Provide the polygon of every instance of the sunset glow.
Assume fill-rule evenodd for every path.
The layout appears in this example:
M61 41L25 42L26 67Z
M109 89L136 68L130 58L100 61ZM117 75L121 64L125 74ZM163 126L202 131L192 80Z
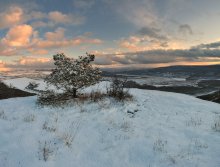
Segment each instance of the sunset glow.
M52 64L51 59L55 53L62 52L69 56L74 58L83 55L87 52L96 54L96 65L104 68L123 67L142 67L147 68L174 65L203 65L220 64L220 46L219 11L220 1L216 0L211 1L201 0L188 1L186 0L168 0L164 1L160 0L139 0L135 1L129 0L67 0L61 1L57 0L39 1L35 0L31 1L25 0L0 1L0 71L11 70L19 68L31 68L36 69L47 68L51 68Z

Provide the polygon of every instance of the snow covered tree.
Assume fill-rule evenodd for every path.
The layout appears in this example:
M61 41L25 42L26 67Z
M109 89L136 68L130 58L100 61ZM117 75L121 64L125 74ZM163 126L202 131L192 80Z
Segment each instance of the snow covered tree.
M101 78L101 72L99 68L96 68L92 67L91 62L93 62L95 58L95 55L87 54L86 52L86 56L81 56L77 59L70 58L66 57L63 53L60 53L53 56L54 62L56 68L52 70L52 73L45 78L45 81L49 84L55 85L57 89L62 89L65 93L70 94L73 98L77 97L77 91L78 89L92 85L98 82Z

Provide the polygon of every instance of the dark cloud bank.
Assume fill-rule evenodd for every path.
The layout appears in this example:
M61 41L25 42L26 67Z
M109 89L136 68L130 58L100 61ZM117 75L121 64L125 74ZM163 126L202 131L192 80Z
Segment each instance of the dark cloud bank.
M184 49L170 50L172 49L165 50L161 49L155 50L151 50L135 52L128 52L117 54L108 54L98 55L97 58L96 64L101 65L122 64L126 65L129 64L145 64L164 63L179 62L183 61L187 61L194 62L212 58L212 60L216 60L215 59L219 61L220 55L220 42L216 42L214 43L207 44L203 44L196 46L192 47L189 49Z

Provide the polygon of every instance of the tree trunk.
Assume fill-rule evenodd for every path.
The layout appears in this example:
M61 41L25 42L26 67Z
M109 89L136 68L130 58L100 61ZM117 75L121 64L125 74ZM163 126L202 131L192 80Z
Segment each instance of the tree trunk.
M77 98L77 91L78 90L74 89L73 88L72 93L73 98Z

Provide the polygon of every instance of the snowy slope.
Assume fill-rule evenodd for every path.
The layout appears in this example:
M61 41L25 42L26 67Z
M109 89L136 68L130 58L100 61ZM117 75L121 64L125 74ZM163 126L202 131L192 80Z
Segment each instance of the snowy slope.
M34 92L32 90L26 89L26 88L30 82L33 82L38 84L38 88L37 86L36 90L46 90L46 88L52 89L53 90L57 92L62 92L62 90L57 90L55 86L51 85L47 85L47 83L42 79L29 79L31 78L21 77L23 78L6 79L1 82L4 82L6 85L17 88L18 89L30 92ZM86 88L78 91L85 92L90 92L91 90L98 91L105 91L107 86L109 86L109 82L108 81L105 81L101 82L88 88Z
M46 87L47 86L46 83L41 80L37 80L28 78L23 77L25 78L18 78L3 80L3 81L6 85L15 87L21 90L25 90L28 91L24 88L26 88L30 82L34 82L38 84L39 84L39 85L38 89L40 90L44 90Z
M40 107L35 105L36 97L15 98L0 101L0 167L15 167L19 166L26 167L68 167L72 166L81 167L163 167L171 166L182 167L220 167L220 132L216 132L212 128L220 115L220 105L213 103L197 99L190 96L172 93L146 90L131 89L130 93L134 95L134 100L123 103L116 102L112 99L106 99L97 103L89 102L73 104L65 108L60 108ZM135 114L128 113L128 111L133 112Z
M20 78L8 79L3 80L3 81L6 85L14 87L18 89L30 92L34 92L25 88L29 85L30 81L31 82L37 83L38 85L39 86L35 89L40 90L44 90L48 87L46 83L47 82L45 82L41 79L32 79L24 77ZM53 86L49 86L50 89L55 90L57 89Z

